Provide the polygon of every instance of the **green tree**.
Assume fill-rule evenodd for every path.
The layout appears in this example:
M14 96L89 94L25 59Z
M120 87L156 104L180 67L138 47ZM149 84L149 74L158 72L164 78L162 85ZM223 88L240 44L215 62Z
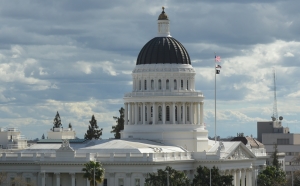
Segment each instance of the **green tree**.
M120 115L119 117L114 116L113 118L114 118L117 124L113 126L112 125L112 129L111 133L116 133L114 134L115 138L116 139L120 139L121 137L120 133L123 129L124 131L124 109L122 106L119 111Z
M169 174L169 185L172 186L189 186L190 184L190 182L184 172L178 171L174 169L169 166L168 166L164 169L166 170L159 169L158 168L157 173L149 173L148 175L149 177L145 179L145 185L148 186L167 186L167 177Z
M88 140L95 139L99 139L102 134L102 129L103 131L102 127L100 130L97 124L97 120L95 118L93 114L90 122L89 120L89 122L90 124L88 129L86 133L85 134L84 140L85 139L90 139Z
M192 184L194 186L199 186L197 185L206 186L210 186L210 180L212 186L232 186L233 176L231 175L220 175L219 170L218 168L214 166L211 170L211 172L209 168L200 166L196 169L197 172L194 177Z
M100 162L91 161L83 165L86 166L81 170L84 171L83 177L88 179L90 181L90 185L93 186L94 184L94 182L99 183L99 184L103 182L104 178L105 170ZM95 176L95 181L94 179Z
M274 166L267 166L266 169L259 173L258 178L258 184L261 186L281 186L285 185L286 181L286 177L285 173L281 168L277 168Z
M45 138L44 134L43 134L41 139L45 139Z
M57 110L57 113L55 117L53 122L54 126L53 128L58 128L62 127L60 116Z
M70 122L68 127L72 130L72 124Z
M280 166L278 158L278 153L277 144L274 144L274 148L273 146L274 150L274 151L271 157L272 159L273 157L272 165L276 167L277 169L281 167Z

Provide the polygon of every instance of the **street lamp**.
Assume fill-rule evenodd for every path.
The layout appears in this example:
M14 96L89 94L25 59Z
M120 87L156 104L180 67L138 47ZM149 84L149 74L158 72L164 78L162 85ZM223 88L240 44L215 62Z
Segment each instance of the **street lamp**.
M167 170L165 171L167 174L167 186L169 186L169 172Z

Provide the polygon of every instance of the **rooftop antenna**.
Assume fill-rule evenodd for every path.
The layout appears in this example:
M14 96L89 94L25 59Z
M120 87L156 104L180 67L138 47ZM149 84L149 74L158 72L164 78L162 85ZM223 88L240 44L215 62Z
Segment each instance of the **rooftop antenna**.
M273 73L274 89L274 95L273 110L273 116L271 117L273 121L277 121L278 119L277 107L277 103L276 88L276 80L275 69L273 66Z

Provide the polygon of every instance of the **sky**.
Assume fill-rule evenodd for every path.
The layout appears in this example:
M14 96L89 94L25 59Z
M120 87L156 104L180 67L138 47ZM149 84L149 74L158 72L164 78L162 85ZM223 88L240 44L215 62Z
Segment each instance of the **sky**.
M235 136L239 133L256 136L256 122L270 120L273 114L274 94L273 67L276 71L276 90L278 115L283 117L283 126L290 128L291 133L300 133L300 119L299 115L300 105L299 57L300 53L300 0L253 0L249 1L237 0L191 0L187 1L177 0L116 0L112 1L100 0L65 0L59 1L17 0L15 1L0 1L0 128L17 127L27 139L41 138L53 125L53 120L58 110L65 129L71 122L78 138L83 138L93 114L103 132L102 138L112 138L111 127L116 124L112 116L120 116L118 111L123 105L123 96L132 90L131 72L134 68L137 57L142 47L157 34L157 20L163 5L170 20L170 34L183 44L188 52L196 72L196 90L202 91L205 97L204 118L210 136L214 136L214 52L221 57L221 73L217 77L217 134L222 137Z

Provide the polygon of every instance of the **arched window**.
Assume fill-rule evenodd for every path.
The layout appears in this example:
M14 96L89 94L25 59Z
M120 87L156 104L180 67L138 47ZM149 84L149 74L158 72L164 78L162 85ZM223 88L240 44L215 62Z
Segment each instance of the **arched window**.
M141 80L139 80L139 90L143 89L141 87Z
M144 90L147 90L147 80L144 80Z
M183 90L183 80L181 80L181 90Z
M189 88L189 83L187 79L187 91Z
M145 106L144 110L145 108L145 121L147 121L147 106Z
M175 106L175 121L177 121L177 106Z
M162 121L162 107L160 105L158 108L158 121Z
M167 78L166 83L166 90L170 89L169 88L169 80Z
M174 90L177 90L177 80L175 78L174 83Z
M160 78L158 81L158 88L160 91L162 87L161 80Z
M154 90L154 80L152 78L151 83L151 90Z
M166 108L166 121L170 121L170 109L168 105Z
M187 116L186 117L187 119L185 120L189 121L190 116L189 118L189 106L187 106L186 110L187 108L186 112Z
M141 121L141 107L139 105L139 116L138 120Z

